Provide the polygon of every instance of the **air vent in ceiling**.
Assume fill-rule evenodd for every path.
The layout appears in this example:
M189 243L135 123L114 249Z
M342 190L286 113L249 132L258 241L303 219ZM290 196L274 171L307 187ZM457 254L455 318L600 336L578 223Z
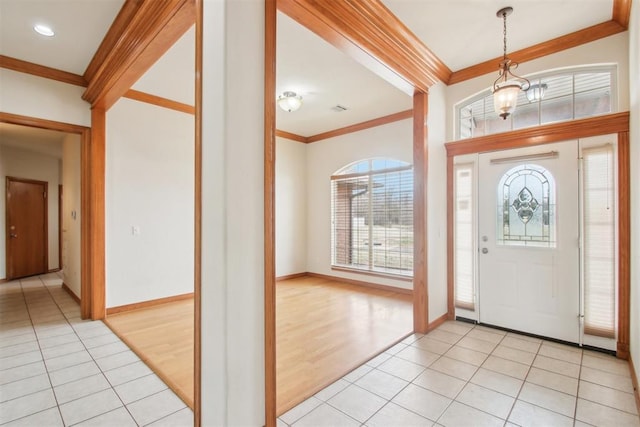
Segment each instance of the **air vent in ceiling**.
M347 110L348 108L338 104L338 105L335 106L331 108L332 111L337 112L342 112Z

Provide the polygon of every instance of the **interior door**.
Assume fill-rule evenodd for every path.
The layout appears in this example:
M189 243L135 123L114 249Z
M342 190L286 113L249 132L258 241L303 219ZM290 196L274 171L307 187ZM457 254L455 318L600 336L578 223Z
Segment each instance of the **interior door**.
M6 199L7 213L6 221L7 227L7 279L12 279L45 273L47 269L47 182L45 182L7 177Z
M563 143L483 154L479 156L479 288L479 322L572 342L579 342L580 333L579 328L579 240L578 141L568 141Z

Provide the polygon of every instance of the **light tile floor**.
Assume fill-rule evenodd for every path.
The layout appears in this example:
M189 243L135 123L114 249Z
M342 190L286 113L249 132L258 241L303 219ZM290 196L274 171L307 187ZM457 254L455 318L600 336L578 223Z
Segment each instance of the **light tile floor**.
M102 321L81 321L79 305L61 288L62 280L58 274L54 273L0 284L0 426L147 426L193 426L193 413Z
M278 426L367 426L371 427L416 426L640 426L640 420L634 398L628 363L605 354L460 322L447 322L427 335L413 335L358 368L278 418Z

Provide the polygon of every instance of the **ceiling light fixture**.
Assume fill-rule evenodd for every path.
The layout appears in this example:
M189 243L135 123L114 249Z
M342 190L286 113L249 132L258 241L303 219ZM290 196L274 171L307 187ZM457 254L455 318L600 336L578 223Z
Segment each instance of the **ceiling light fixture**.
M278 97L277 102L278 106L283 110L289 112L293 112L297 110L301 107L302 103L302 97L291 91L286 91Z
M55 33L52 28L46 25L40 24L38 24L33 27L36 32L44 36L48 37L52 37L56 34Z
M493 85L494 107L497 114L505 120L516 109L518 96L520 90L527 91L531 85L527 79L515 75L512 70L518 68L518 63L511 61L507 56L507 33L506 20L507 16L513 12L513 7L506 7L499 10L496 14L497 17L503 19L503 58L499 65L500 69L498 79L496 79Z
M548 87L547 83L533 83L530 87L526 92L527 98L530 102L537 102L543 99L545 92Z

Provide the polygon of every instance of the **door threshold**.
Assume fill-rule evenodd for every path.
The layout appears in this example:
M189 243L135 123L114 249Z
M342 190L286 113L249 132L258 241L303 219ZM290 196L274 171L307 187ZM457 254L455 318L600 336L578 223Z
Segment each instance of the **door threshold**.
M573 347L580 348L605 354L609 355L616 356L616 351L588 345L576 343L530 333L520 331L512 329L480 322L474 319L470 319L458 316L456 316L456 321L474 324L489 328L503 331L534 338L540 339L557 343Z

